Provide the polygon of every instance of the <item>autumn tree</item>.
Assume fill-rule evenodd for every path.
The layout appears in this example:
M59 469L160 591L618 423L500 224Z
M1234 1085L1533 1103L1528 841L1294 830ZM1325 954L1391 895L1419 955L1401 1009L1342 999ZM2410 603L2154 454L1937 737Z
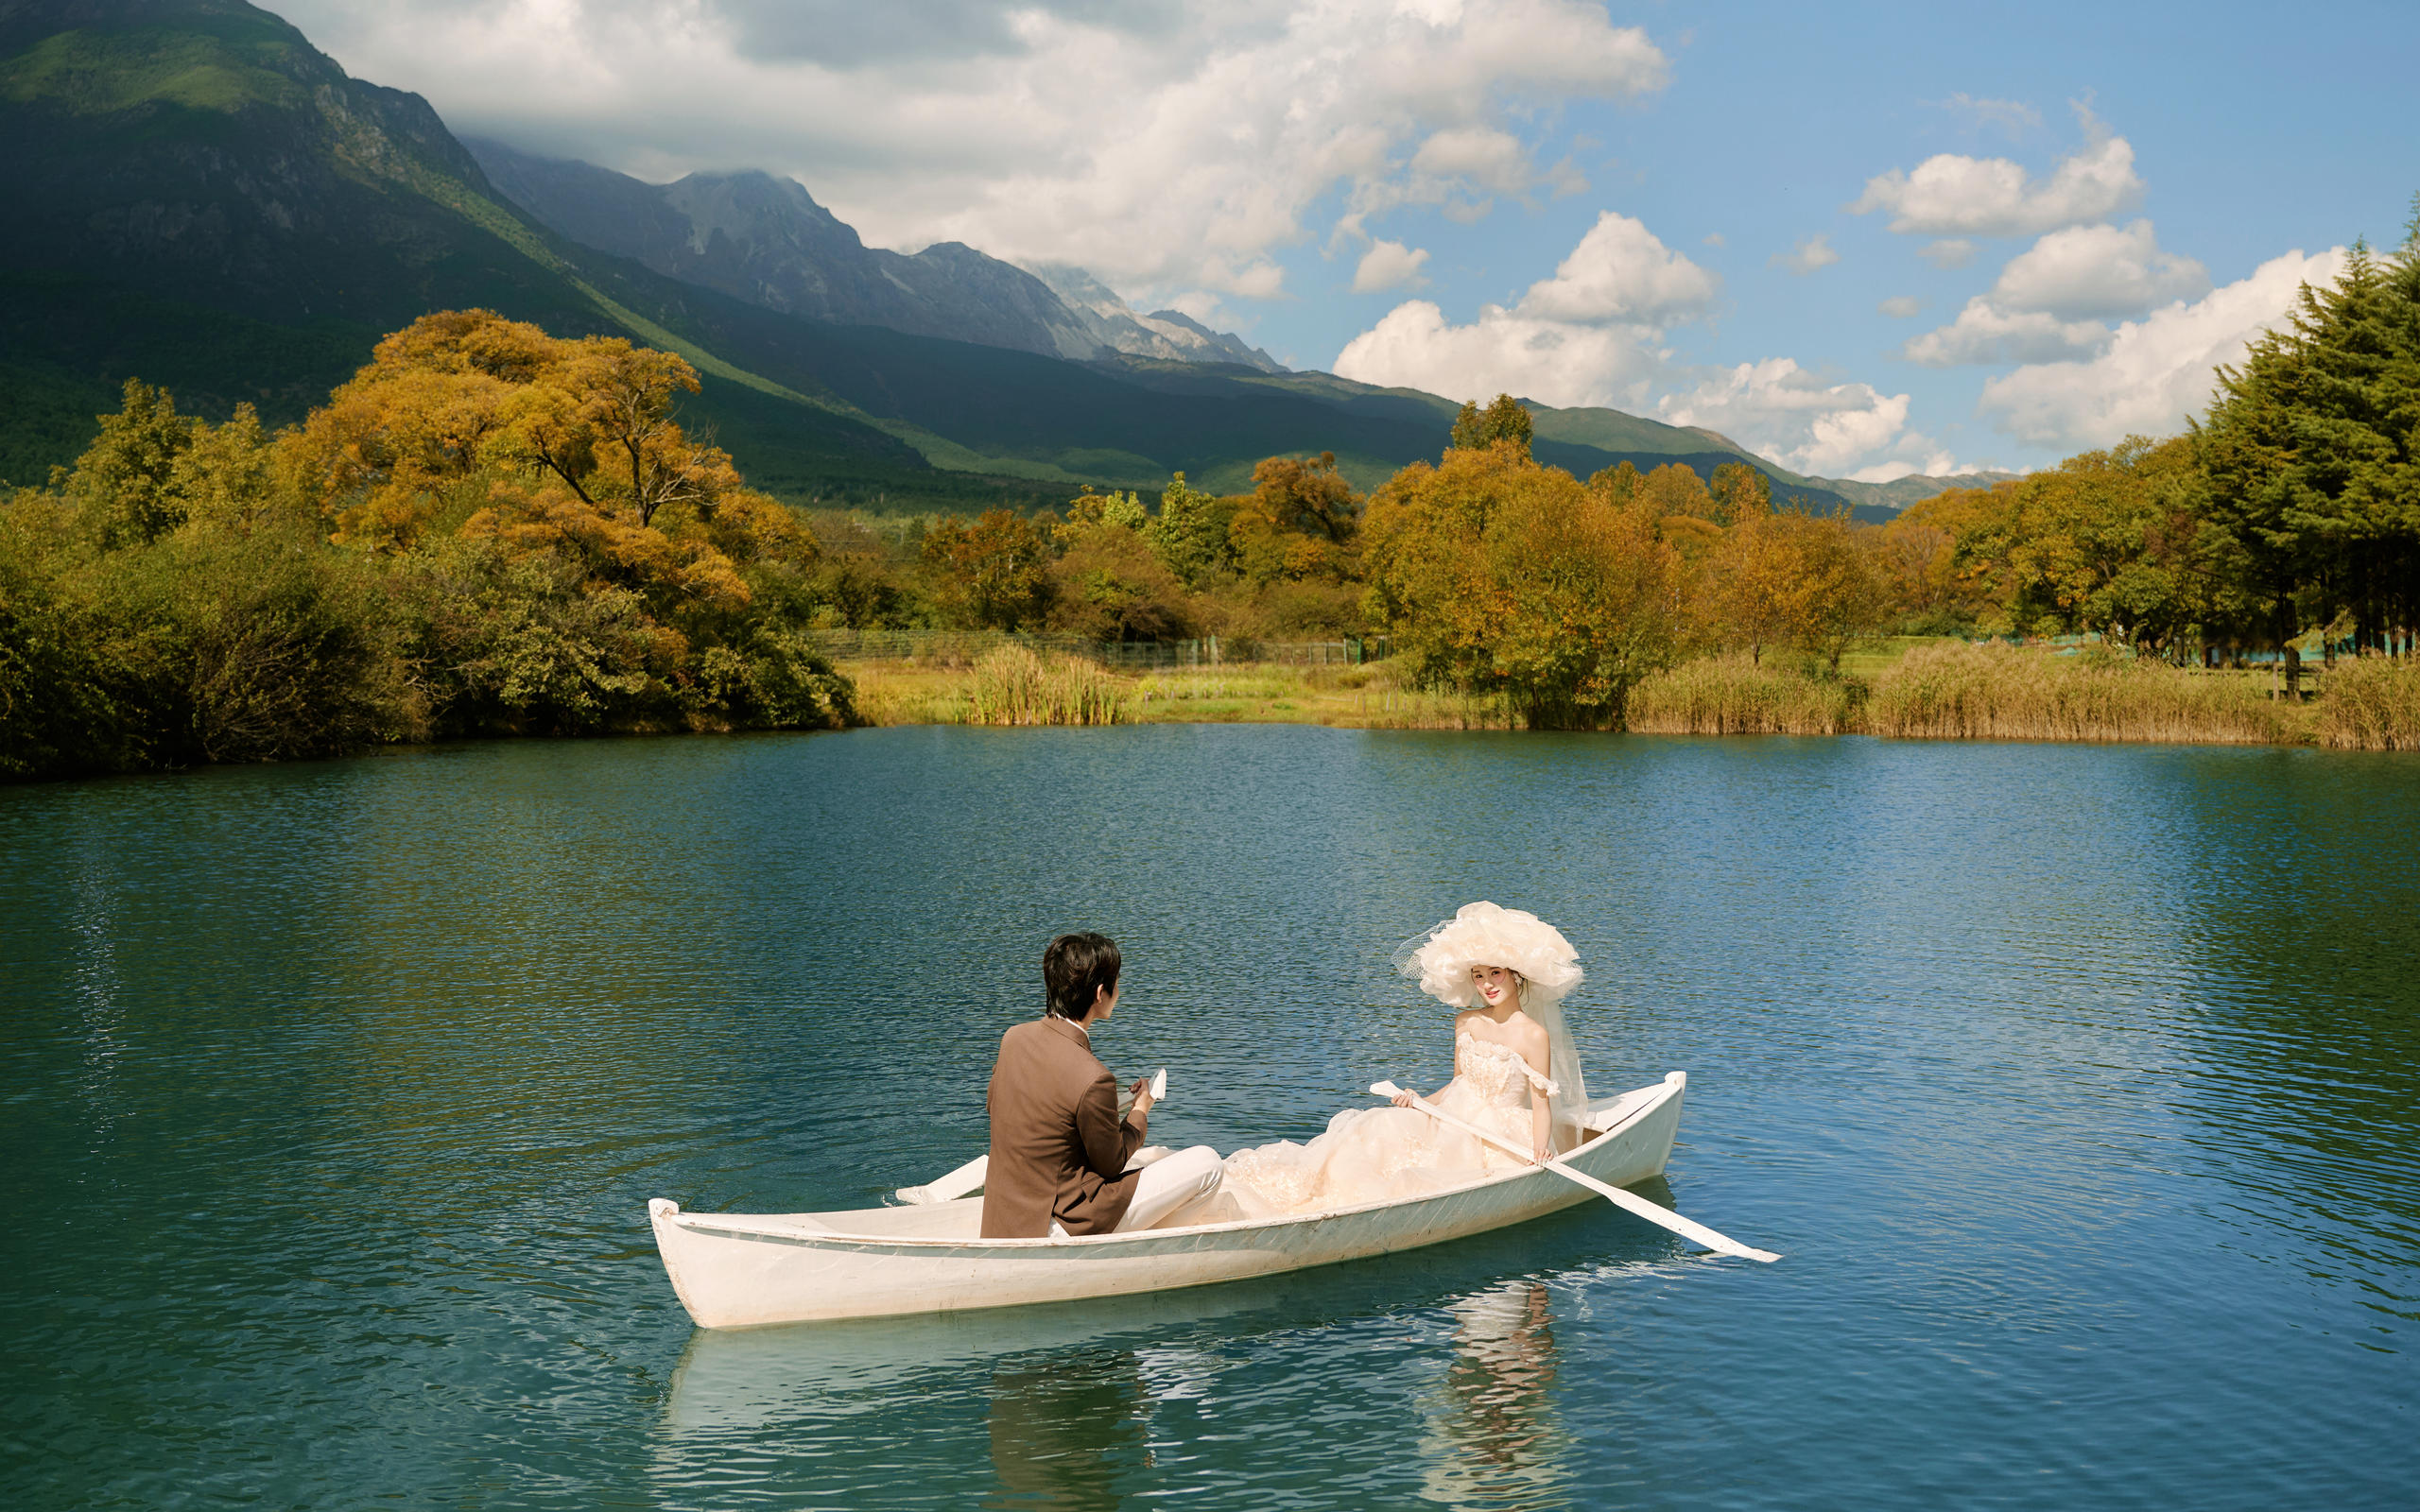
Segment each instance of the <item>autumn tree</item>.
M1641 479L1640 495L1651 511L1661 517L1693 517L1712 521L1717 515L1715 500L1695 470L1683 463L1661 464Z
M1762 471L1741 462L1718 464L1707 486L1714 522L1726 526L1743 518L1769 512L1772 507L1770 480Z
M1620 727L1630 689L1675 655L1678 627L1671 590L1677 560L1646 508L1615 504L1608 490L1587 488L1559 469L1542 468L1512 446L1450 450L1439 466L1413 463L1373 495L1367 519L1370 606L1422 679L1481 693L1502 693L1532 728Z
M1047 627L1114 643L1181 638L1190 628L1184 584L1153 550L1145 534L1150 522L1135 493L1097 494L1088 487L1069 507L1066 519L1052 529L1058 554L1049 568Z
M1048 606L1050 552L1046 539L1032 523L1007 509L993 509L971 523L955 517L944 518L926 534L922 548L923 558L938 579L939 596L946 613L969 627L1011 631L1039 627Z
M1714 641L1748 650L1754 664L1776 645L1797 645L1820 657L1835 671L1845 647L1877 628L1889 604L1876 562L1844 518L1769 509L1743 517L1727 530L1708 560L1708 592L1703 606Z
M1339 470L1334 453L1322 453L1317 458L1270 457L1255 465L1253 492L1236 506L1228 537L1240 574L1248 583L1263 585L1285 580L1339 583L1354 575L1354 550L1361 500Z

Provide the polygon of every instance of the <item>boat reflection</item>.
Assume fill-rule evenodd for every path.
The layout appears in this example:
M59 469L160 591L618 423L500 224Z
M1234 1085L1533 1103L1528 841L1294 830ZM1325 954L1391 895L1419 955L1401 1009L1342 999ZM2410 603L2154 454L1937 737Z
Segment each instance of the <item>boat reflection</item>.
M1123 1349L1090 1349L1001 1366L993 1371L988 1422L991 1455L1000 1490L983 1505L1053 1512L1089 1512L1120 1504L1119 1478L1145 1464L1145 1423L1150 1405L1135 1353Z
M1553 1393L1558 1363L1549 1290L1537 1280L1517 1280L1458 1299L1447 1308L1454 1320L1454 1354L1446 1368L1423 1452L1427 1460L1422 1493L1428 1500L1461 1508L1526 1509L1564 1506L1571 1442L1555 1413Z

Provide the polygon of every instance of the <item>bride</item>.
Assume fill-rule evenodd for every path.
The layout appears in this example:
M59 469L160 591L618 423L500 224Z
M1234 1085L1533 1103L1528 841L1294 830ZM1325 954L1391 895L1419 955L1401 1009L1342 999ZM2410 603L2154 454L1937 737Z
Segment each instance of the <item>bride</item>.
M1530 914L1483 902L1468 904L1397 959L1425 993L1461 1009L1454 1018L1455 1078L1430 1101L1450 1114L1498 1135L1540 1160L1577 1145L1587 1105L1583 1080L1559 1002L1583 977L1575 952L1561 933ZM1225 1160L1220 1205L1232 1200L1238 1216L1253 1218L1321 1211L1417 1195L1513 1168L1517 1158L1413 1108L1406 1092L1390 1107L1339 1111L1324 1133L1303 1144L1288 1141L1238 1151Z

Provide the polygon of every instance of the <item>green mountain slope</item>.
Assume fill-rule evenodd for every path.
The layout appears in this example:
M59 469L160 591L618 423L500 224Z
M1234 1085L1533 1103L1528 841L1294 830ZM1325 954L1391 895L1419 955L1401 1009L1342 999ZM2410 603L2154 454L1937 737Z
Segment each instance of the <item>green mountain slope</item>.
M597 295L551 237L496 201L475 163L420 97L352 79L284 21L235 0L0 0L0 189L14 213L0 219L0 477L32 481L78 452L126 376L167 384L188 409L222 416L237 401L253 401L273 422L295 419L364 361L378 336L433 309L486 305L563 335L671 333ZM766 389L721 364L697 405L700 418L748 445L759 471L821 491L873 498L932 481L944 498L965 493L964 479L941 479L911 447L834 406L790 399L769 411Z
M294 420L366 358L377 336L434 309L485 305L562 335L622 334L683 352L700 369L706 388L688 406L758 484L786 498L898 508L1022 507L1063 497L1079 482L1150 488L1180 468L1211 488L1239 487L1259 456L1333 450L1363 487L1442 449L1454 406L1434 396L1308 374L1131 358L1087 364L869 327L828 325L766 309L566 241L507 203L423 99L350 78L287 23L237 0L0 0L0 191L13 214L0 219L0 477L32 482L79 450L129 375L166 385L187 409L216 416L250 400L273 422ZM1539 411L1538 455L1583 474L1625 458L1643 468L1681 459L1703 472L1747 455L1719 438L1606 411ZM1845 503L1752 457L1747 457L1819 506Z

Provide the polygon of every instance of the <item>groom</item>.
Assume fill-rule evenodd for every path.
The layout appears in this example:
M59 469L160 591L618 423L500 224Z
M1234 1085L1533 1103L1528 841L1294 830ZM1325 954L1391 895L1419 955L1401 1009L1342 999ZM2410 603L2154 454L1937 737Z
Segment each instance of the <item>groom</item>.
M1115 942L1097 933L1053 938L1043 959L1049 1011L1043 1019L1015 1025L1004 1034L987 1094L991 1140L980 1230L982 1238L1067 1237L1148 1228L1215 1194L1223 1172L1216 1150L1201 1145L1130 1168L1145 1143L1152 1099L1147 1079L1134 1083L1132 1113L1119 1120L1115 1079L1091 1050L1091 1028L1111 1017L1116 1005L1121 958Z

